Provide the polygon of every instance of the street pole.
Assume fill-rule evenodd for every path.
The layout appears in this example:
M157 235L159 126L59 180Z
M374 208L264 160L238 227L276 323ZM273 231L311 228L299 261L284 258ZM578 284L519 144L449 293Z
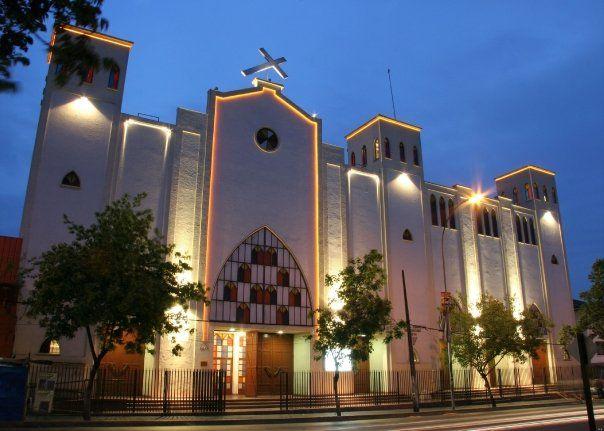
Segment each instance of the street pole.
M407 339L409 359L413 397L413 411L418 413L420 408L419 401L419 394L415 364L415 360L413 352L412 331L410 320L409 310L406 285L405 274L404 270L402 270L402 278L405 307L405 316L407 331Z
M449 310L450 302L447 296L448 295L446 275L446 270L444 248L444 238L447 225L456 210L452 210L443 227L441 238L441 252L443 275L445 298L443 310L444 314L444 327L447 352L447 356L449 379L449 385L451 404L451 409L456 410L454 394L454 384L451 347L451 336L449 316Z
M596 423L594 415L592 398L587 366L588 366L588 360L585 342L585 338L583 332L578 332L577 337L580 361L582 381L589 426L589 431L596 431Z

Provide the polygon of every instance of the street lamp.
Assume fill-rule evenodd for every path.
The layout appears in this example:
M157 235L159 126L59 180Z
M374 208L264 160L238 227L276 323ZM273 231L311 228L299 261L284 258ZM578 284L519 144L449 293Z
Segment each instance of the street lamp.
M449 376L449 380L451 403L451 409L455 411L454 386L451 345L451 334L449 316L450 296L447 287L446 271L444 245L444 238L447 226L449 225L451 219L464 202L460 202L450 210L442 228L441 243L441 253L443 273L443 279L444 291L442 296L444 297L444 327L447 352L447 356ZM484 196L478 193L474 193L468 198L467 203L474 205L479 205Z

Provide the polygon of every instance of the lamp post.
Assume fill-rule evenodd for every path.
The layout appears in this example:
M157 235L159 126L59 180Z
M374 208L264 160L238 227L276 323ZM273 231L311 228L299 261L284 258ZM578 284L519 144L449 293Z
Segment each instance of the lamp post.
M443 283L444 291L442 296L443 298L444 328L447 353L447 357L449 377L449 386L451 402L451 409L455 411L454 385L452 361L451 342L451 335L449 315L450 300L450 295L447 289L446 268L444 246L444 240L446 229L449 224L451 219L459 208L464 202L462 202L453 207L445 220L444 225L442 228L441 243L441 254L443 274ZM479 194L473 194L468 200L467 202L473 205L478 203L482 200L483 196Z

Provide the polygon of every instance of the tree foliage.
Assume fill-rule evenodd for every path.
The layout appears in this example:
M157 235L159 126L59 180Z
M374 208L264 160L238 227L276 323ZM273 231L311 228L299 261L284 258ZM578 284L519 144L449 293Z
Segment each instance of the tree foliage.
M91 46L87 37L83 36L73 37L60 28L60 24L72 24L94 31L102 31L108 27L108 21L101 17L101 10L104 0L0 0L0 91L15 91L18 84L11 79L11 68L17 65L28 66L30 62L27 54L35 39L41 41L52 54L55 61L62 65L61 72L56 78L58 85L64 85L72 75L77 75L82 83L90 67L98 70L101 65L109 69L114 63L110 58L101 58ZM48 30L49 22L54 22L57 31L54 45L48 40L44 40L42 35Z
M597 337L604 338L604 259L599 259L594 262L589 278L591 285L589 290L581 293L580 296L584 303L580 308L578 313L577 326L582 331L591 330Z
M339 400L337 390L339 371L343 361L348 357L355 363L368 360L372 349L371 341L378 335L383 335L386 343L403 336L404 321L394 321L391 316L392 306L389 300L381 297L387 279L381 264L383 256L374 249L362 258L351 260L347 266L336 275L327 275L325 281L328 289L335 289L336 295L329 305L316 309L317 319L316 337L313 347L317 360L329 356L333 358L336 370L334 376L334 392L336 396L336 410L340 416Z
M518 320L514 316L513 304L511 300L502 301L484 294L477 304L477 316L473 315L465 306L454 306L450 308L451 336L451 344L454 357L461 366L473 368L483 379L493 407L495 403L492 393L489 378L499 363L506 357L511 358L516 361L523 362L530 356L535 356L537 350L543 343L543 337L547 328L551 326L548 320L536 309L525 309Z
M166 245L157 230L152 231L153 217L151 210L140 208L145 195L141 194L132 199L127 195L109 205L101 212L96 214L96 222L87 227L75 223L64 215L68 231L74 236L73 242L54 245L33 262L34 287L29 297L25 299L28 315L38 320L50 339L73 338L80 329L85 331L93 362L89 383L89 390L104 356L118 345L123 345L128 352L143 352L146 346L154 344L159 335L180 331L186 324L186 311L191 300L205 300L205 289L200 283L180 281L181 273L192 270L184 256L174 252L174 245ZM182 348L177 344L172 351L177 355ZM89 405L90 391L86 394Z
M579 309L577 315L577 321L575 326L565 325L562 329L559 334L558 342L567 350L569 346L576 338L577 332L592 331L594 335L604 339L604 259L597 259L592 266L592 270L588 278L592 284L589 290L580 293L580 297L584 302Z

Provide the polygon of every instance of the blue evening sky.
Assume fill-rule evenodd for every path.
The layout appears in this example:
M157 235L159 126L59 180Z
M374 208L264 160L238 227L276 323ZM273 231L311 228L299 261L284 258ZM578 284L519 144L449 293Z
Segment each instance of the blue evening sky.
M535 164L556 171L573 290L575 294L588 286L587 275L595 258L604 257L604 105L604 1L503 1L497 2L427 1L196 1L106 0L104 15L110 20L109 34L134 41L127 74L123 112L156 114L164 121L174 121L177 105L205 111L207 89L229 90L249 86L251 79L242 77L240 70L261 62L257 49L264 46L274 57L286 56L286 95L309 112L316 112L323 120L323 137L326 142L343 145L345 134L377 113L392 114L386 69L391 68L398 118L421 126L426 180L447 185L462 184L494 189L493 177L526 164ZM22 85L20 93L0 97L0 235L18 235L19 226L47 65L42 45L38 44L30 49L31 67L15 69L15 77Z

